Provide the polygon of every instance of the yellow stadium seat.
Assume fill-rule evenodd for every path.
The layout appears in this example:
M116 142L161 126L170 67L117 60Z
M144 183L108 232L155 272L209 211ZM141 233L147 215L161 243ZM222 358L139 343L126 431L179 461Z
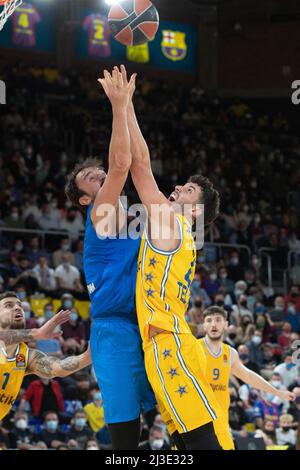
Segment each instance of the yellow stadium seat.
M90 301L83 301L75 300L74 306L76 307L81 318L85 319L89 318L90 314Z
M30 302L32 310L34 313L35 317L43 316L44 312L44 307L47 303L51 302L51 298L35 299L37 298L30 298Z

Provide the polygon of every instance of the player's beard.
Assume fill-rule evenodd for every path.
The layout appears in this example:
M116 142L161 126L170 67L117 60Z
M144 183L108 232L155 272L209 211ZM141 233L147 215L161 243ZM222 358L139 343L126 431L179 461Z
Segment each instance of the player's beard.
M19 321L17 322L13 321L11 324L10 328L13 329L25 329L25 320L21 321Z
M210 341L215 342L221 341L223 336L223 333L218 336L214 336L214 337L209 336Z

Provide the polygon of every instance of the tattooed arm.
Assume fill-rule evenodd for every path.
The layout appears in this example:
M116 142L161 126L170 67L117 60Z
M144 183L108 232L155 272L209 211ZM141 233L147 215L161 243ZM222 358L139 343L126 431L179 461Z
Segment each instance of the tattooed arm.
M40 351L32 349L29 350L29 362L27 368L26 375L33 374L37 375L41 377L51 378L58 377L64 377L72 374L86 367L91 364L90 347L89 349L79 356L71 356L64 359L59 359L55 357L51 357Z

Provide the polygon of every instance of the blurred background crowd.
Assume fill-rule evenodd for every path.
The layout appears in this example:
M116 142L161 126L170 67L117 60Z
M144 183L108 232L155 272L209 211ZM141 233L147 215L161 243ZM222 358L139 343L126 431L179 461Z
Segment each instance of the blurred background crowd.
M300 414L300 372L292 358L293 346L300 337L300 249L299 228L300 206L300 141L286 114L261 102L207 96L201 88L191 88L143 78L139 80L135 102L142 129L150 149L154 174L160 187L167 195L175 185L184 183L191 174L200 173L209 177L220 192L222 204L220 217L207 232L205 248L198 253L198 263L187 319L194 334L199 338L203 336L202 319L203 309L214 304L225 307L230 318L225 342L236 348L243 363L279 388L294 391L298 396L295 403L285 403L270 394L261 393L233 378L230 383L230 425L234 436L254 436L263 438L266 446L283 445L295 448ZM66 176L75 163L91 155L101 158L105 169L110 136L110 113L109 106L97 84L95 75L72 73L61 75L54 66L28 68L19 62L13 70L1 64L1 77L13 88L16 80L19 86L13 102L0 116L1 138L0 147L0 291L15 290L23 303L28 328L37 327L50 318L62 307L71 309L71 320L62 327L63 336L29 345L61 357L71 354L79 354L86 349L90 331L89 304L83 272L84 214L65 200L64 189ZM0 448L106 449L110 447L110 438L104 419L101 395L91 368L66 379L49 380L28 376L12 412L0 425ZM143 449L169 449L171 444L160 415L151 414L143 418L141 441ZM131 203L138 200L129 180L125 191Z

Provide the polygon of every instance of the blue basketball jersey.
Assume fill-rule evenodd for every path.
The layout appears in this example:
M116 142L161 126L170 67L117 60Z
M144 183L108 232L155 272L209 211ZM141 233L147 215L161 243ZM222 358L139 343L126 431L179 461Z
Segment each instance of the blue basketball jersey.
M111 238L102 238L97 235L91 219L91 215L92 205L88 209L85 231L83 264L86 280L91 301L91 316L93 320L97 319L113 317L122 317L137 322L135 304L135 293L137 269L137 261L140 244L140 238L134 240L128 237L125 240L119 237Z

